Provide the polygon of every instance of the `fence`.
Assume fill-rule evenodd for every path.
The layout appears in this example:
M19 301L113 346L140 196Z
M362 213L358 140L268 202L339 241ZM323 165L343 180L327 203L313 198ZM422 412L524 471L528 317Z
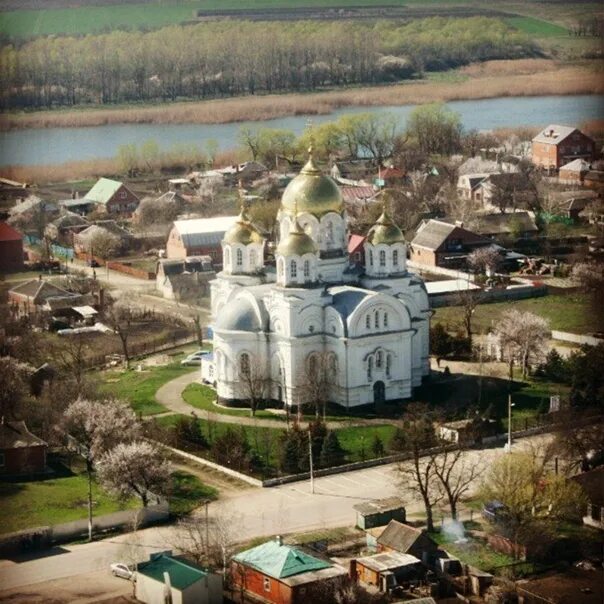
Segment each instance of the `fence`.
M0 537L0 554L7 555L46 548L52 545L72 541L88 535L88 518L78 520L55 525L35 528L8 534ZM129 527L135 524L140 527L169 519L169 504L166 500L158 499L156 503L143 508L121 511L96 517L93 517L93 532L99 532Z
M85 252L76 252L75 257L80 260L87 262L92 261L96 262L100 266L105 266L110 270L127 274L136 278L147 280L154 280L156 276L155 272L148 271L134 267L129 264L121 263L123 262L105 260L99 257L91 255Z
M481 304L492 302L507 301L546 296L548 292L546 285L523 285L513 285L506 288L496 288L489 290L482 290L479 295ZM458 305L460 304L458 293L447 293L445 294L430 296L430 303L433 308Z
M552 330L551 334L553 339L563 341L579 344L585 344L593 346L597 346L599 344L604 342L604 339L586 335L582 335L566 332Z
M74 249L65 247L55 244L51 244L50 249L53 255L62 257L70 259L74 257ZM31 245L43 245L42 239L31 235L24 235L24 240L26 244Z

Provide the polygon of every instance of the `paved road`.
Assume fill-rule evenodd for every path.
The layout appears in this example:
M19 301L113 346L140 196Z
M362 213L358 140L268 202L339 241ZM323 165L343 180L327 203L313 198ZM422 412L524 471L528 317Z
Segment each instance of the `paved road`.
M366 500L391 496L396 494L409 495L399 483L395 464L315 479L315 493L311 495L308 481L267 489L250 489L230 498L212 503L209 507L211 517L228 518L234 543L257 537L352 525L355 519L353 505ZM30 560L0 560L0 585L6 589L102 570L115 560L130 559L130 552L136 551L139 560L147 559L150 552L174 548L177 540L175 527L169 526L151 528L93 543L58 547ZM499 449L472 450L466 453L471 463L488 463L503 452ZM515 445L518 449L547 440L550 436L544 435L521 440ZM410 497L407 506L409 514L421 510L419 502Z

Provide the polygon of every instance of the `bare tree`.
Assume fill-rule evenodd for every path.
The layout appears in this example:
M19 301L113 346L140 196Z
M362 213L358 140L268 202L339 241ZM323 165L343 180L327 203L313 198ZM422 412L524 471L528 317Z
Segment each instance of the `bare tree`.
M433 508L443 497L443 492L437 486L438 477L436 471L436 462L434 456L423 457L422 453L425 449L434 446L435 442L434 430L430 416L428 406L422 403L410 403L403 417L406 446L412 455L411 459L400 463L398 467L398 471L403 488L408 489L417 494L422 499L426 516L427 531L434 532Z
M482 465L473 461L468 461L466 451L461 447L450 450L443 446L441 451L434 456L434 471L449 504L452 518L457 520L458 504L463 495L468 492L472 485L483 470Z
M106 453L99 459L97 469L100 482L109 490L117 494L120 498L125 499L133 495L139 496L144 507L148 506L150 495L163 495L168 493L171 468L163 453L157 446L145 441L135 441L127 443L120 443Z
M472 340L473 334L472 321L474 313L481 300L481 294L480 290L473 290L468 289L464 290L459 290L456 296L456 300L462 309L462 320L470 348L472 345Z
M0 357L0 413L1 417L14 418L17 414L19 407L29 394L30 389L28 381L33 369L30 366L11 357Z
M53 360L61 370L70 376L75 382L78 393L82 390L84 380L86 375L87 363L87 357L90 352L87 334L78 333L67 335L58 343L52 347L52 356Z
M298 384L301 402L313 405L316 418L319 418L321 413L324 419L326 415L326 408L329 397L329 391L334 382L336 375L336 358L333 353L323 352L311 353L308 358L302 369Z
M104 454L118 443L133 440L138 435L140 427L132 410L126 403L111 400L95 401L84 399L78 399L67 408L65 412L62 427L62 432L67 438L70 444L85 460L88 483L88 494L87 498L88 512L88 528L89 540L92 540L92 512L93 508L92 493L92 486L96 463Z
M590 303L593 317L597 323L593 326L596 330L604 328L604 305L601 303L604 298L604 264L596 262L587 262L585 263L577 263L573 268L571 276L587 294L590 298Z
M202 319L200 314L195 314L192 319L194 326L197 342L200 349L203 345L203 336Z
M248 353L243 353L240 358L238 375L240 396L247 401L250 408L251 417L255 416L257 410L260 404L266 400L269 391L270 379L263 363L257 357L251 357Z
M499 341L499 345L509 364L510 380L513 376L513 368L514 360L518 359L521 365L523 378L527 376L531 362L540 358L544 353L547 342L551 334L548 321L532 313L513 310L504 311L495 327L494 331Z
M119 338L121 343L126 367L130 366L130 360L128 344L128 340L132 332L132 326L134 319L134 312L132 308L126 304L116 302L106 312L105 317L112 328Z

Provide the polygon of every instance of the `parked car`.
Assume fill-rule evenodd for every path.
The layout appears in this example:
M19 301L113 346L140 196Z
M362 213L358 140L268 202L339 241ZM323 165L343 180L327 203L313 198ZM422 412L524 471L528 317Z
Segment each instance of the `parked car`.
M111 572L114 576L118 577L133 581L135 580L135 572L124 563L114 563L110 565Z
M181 365L192 365L196 366L201 365L201 361L203 356L208 354L208 352L201 350L190 354L184 359L181 361Z

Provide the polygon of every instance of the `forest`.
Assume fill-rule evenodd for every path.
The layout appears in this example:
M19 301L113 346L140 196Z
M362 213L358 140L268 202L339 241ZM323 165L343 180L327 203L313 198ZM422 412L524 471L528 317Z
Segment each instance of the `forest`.
M216 98L267 93L315 91L327 88L391 82L420 77L425 71L445 70L473 62L539 56L538 46L525 35L514 30L499 19L480 17L458 19L437 17L400 23L382 21L374 23L335 22L253 23L238 21L202 23L188 26L173 26L146 33L118 31L102 35L39 38L21 45L8 45L0 49L0 77L4 84L0 93L1 110L51 108L60 106L97 105Z

